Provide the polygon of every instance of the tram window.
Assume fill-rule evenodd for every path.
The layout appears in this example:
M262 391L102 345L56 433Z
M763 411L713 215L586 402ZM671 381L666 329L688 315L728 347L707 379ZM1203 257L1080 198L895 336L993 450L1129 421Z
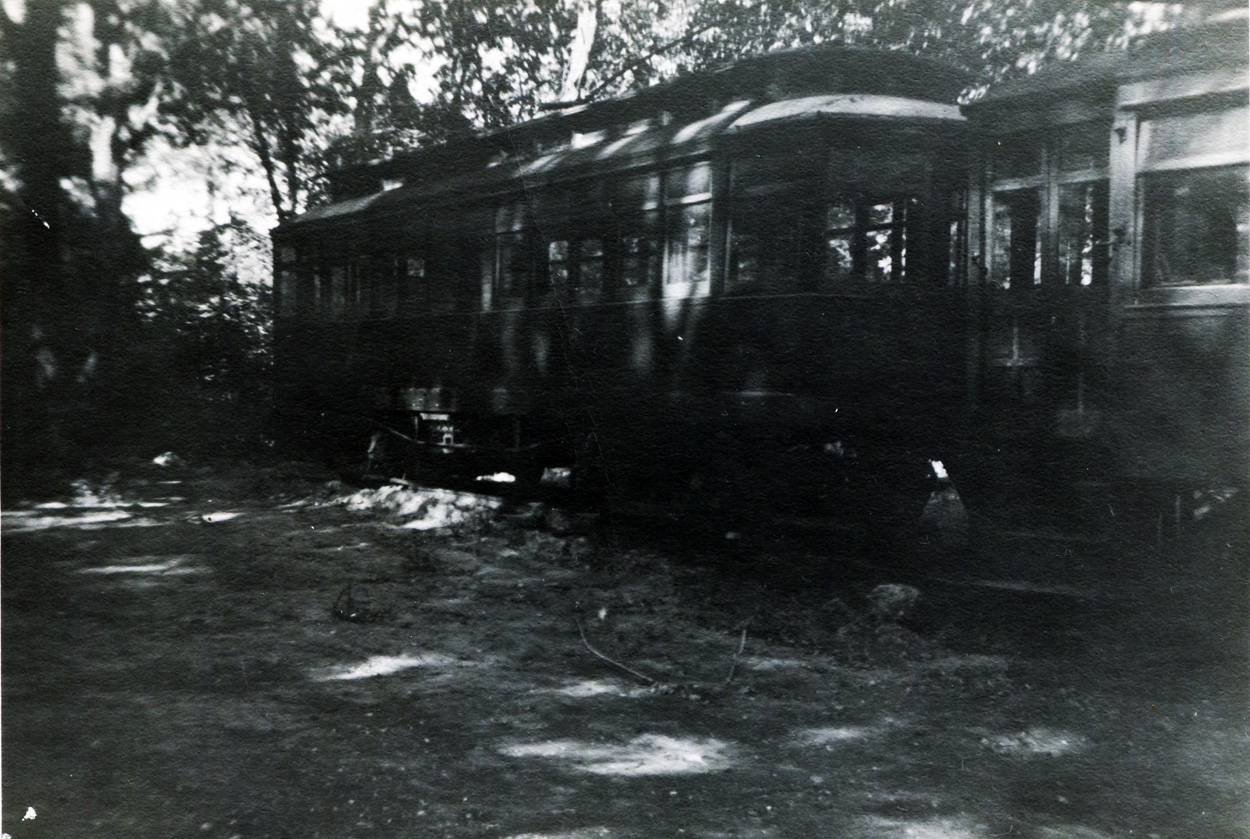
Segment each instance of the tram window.
M992 255L990 269L990 282L1004 289L1025 287L1041 284L1042 250L1040 245L1041 231L1039 223L1040 205L1040 191L1030 189L994 193L991 236Z
M277 286L279 309L278 313L283 316L292 316L298 311L298 298L299 288L297 268L297 256L295 248L288 246L283 246L277 249L277 262L279 269L277 273Z
M802 217L806 215L802 202L796 199L788 201L775 197L755 203L744 201L736 202L731 226L729 270L729 282L736 286L755 286L762 283L775 290L793 290L800 279L803 260L804 226Z
M600 296L603 288L604 266L604 248L602 239L595 238L553 240L547 243L547 277L553 291L561 296L583 302L595 302Z
M1218 168L1157 173L1144 176L1142 224L1143 255L1143 283L1148 286L1162 286L1243 283L1250 281L1250 192L1245 165Z
M422 256L409 255L404 259L403 288L403 294L406 300L421 300L425 297L426 274L426 259Z
M330 318L335 319L343 317L345 312L347 296L347 266L342 264L331 266L330 270L329 299L326 313Z
M278 286L279 314L285 316L291 316L296 314L298 310L298 277L294 270L287 268L281 268L278 274Z
M603 240L598 238L588 238L580 241L578 250L577 281L578 291L584 296L596 297L602 292L604 273L604 249Z
M1178 168L1178 164L1189 168L1244 161L1250 141L1250 108L1240 107L1225 110L1194 113L1167 114L1143 121L1139 143L1142 149L1143 168L1150 169L1163 167Z
M548 279L552 286L558 290L565 290L568 286L571 273L569 263L569 243L566 239L548 242Z
M637 296L640 292L631 290L649 288L659 284L661 273L662 233L661 192L662 179L659 173L648 173L644 175L625 178L616 184L611 202L611 210L616 222L620 259L619 288L627 296Z
M524 298L530 285L533 273L532 250L529 237L522 233L509 233L501 235L497 238L498 268L496 290L497 295L500 299L518 301Z
M667 240L665 285L706 283L710 278L710 229L711 173L710 166L705 163L671 171L667 176L665 184L665 202L668 207L669 230Z
M710 204L703 203L681 207L672 213L674 223L668 243L668 273L666 279L667 284L704 282L709 279L710 257Z
M322 317L328 306L328 294L329 284L326 265L321 259L316 259L311 270L310 295L309 303L307 307L313 317Z
M734 160L732 178L732 216L730 222L728 280L729 286L746 290L797 291L805 262L817 262L815 257L808 259L803 249L811 239L814 185L819 183L819 162L794 152L783 154Z
M372 311L375 316L387 318L396 316L398 308L400 277L400 259L392 254L376 254L371 260L373 282Z
M1062 184L1059 188L1059 216L1058 253L1060 281L1067 285L1082 286L1101 285L1106 282L1109 263L1109 247L1107 242L1108 196L1107 181Z
M967 215L967 193L963 190L954 190L949 197L949 222L947 248L948 262L946 282L950 285L962 285L965 281L965 268L967 257L966 219Z
M527 208L523 202L498 208L496 219L496 268L494 298L506 305L519 305L526 297L531 287L536 263L535 243L527 223L528 219Z
M360 316L368 313L370 290L367 280L368 276L367 263L362 257L353 256L349 261L346 267L346 280L345 311L350 316Z
M457 237L444 238L440 237L432 242L427 263L427 291L425 305L426 310L435 313L443 313L455 311L460 304L462 278L466 272L465 264L468 256L464 250L466 243Z
M624 232L621 238L621 264L620 283L623 288L647 288L658 283L660 275L660 260L661 244L659 212L652 210L623 223Z
M702 163L696 165L670 171L665 180L665 197L666 203L672 203L687 199L699 199L703 197L710 198L711 186L711 170L709 164Z
M915 198L903 197L891 199L839 199L827 205L825 215L826 278L832 280L859 279L877 283L904 281L907 277L908 218L915 213L918 203Z

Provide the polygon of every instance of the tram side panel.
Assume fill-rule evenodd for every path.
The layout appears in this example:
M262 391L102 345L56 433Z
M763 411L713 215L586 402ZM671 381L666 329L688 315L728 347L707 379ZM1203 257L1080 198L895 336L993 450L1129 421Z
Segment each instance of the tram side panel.
M1192 487L1244 486L1250 477L1250 309L1243 305L1131 308L1122 316L1117 338L1118 360L1113 434L1118 470L1125 478Z

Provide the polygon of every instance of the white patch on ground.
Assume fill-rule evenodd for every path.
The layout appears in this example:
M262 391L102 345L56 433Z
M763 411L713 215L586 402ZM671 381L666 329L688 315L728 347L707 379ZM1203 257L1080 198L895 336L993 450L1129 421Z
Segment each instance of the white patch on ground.
M551 694L577 698L585 698L606 695L629 697L637 697L645 695L649 692L643 688L628 687L602 680L583 680L565 686L561 688L537 689L532 692L542 694Z
M502 505L502 500L496 497L438 489L412 489L402 486L390 485L374 489L367 489L336 499L333 503L341 505L354 512L372 513L403 521L401 526L407 529L427 530L460 525L489 516Z
M243 515L241 512L233 511L215 511L201 514L196 518L200 521L211 524L225 522Z
M982 738L982 744L1001 754L1024 757L1040 756L1055 757L1083 750L1088 746L1088 741L1081 735L1070 732L1040 727L1036 727L1019 733Z
M556 833L533 833L517 834L507 837L507 839L603 839L612 835L611 829L604 827L595 827L578 829L573 831Z
M315 553L334 553L341 552L345 550L359 550L371 548L372 544L368 542L360 542L360 543L345 545L336 545L313 548L310 550Z
M107 524L111 524L132 518L131 514L120 510L110 510L81 514L53 515L35 516L23 515L7 512L0 514L0 519L6 527L18 532L25 531L34 531L64 527L83 529L96 529Z
M165 561L151 562L143 562L139 560L158 560L162 557L134 557L130 564L122 564L84 568L78 571L83 574L163 574L167 575L201 573L205 573L210 569L197 567L187 567L183 564L194 557L186 555L163 558Z
M804 745L826 746L865 739L875 733L877 729L861 726L845 726L843 727L829 727L808 729L797 732L796 739Z
M1081 825L1063 825L1058 827L1048 827L1036 826L1032 828L1034 836L1038 839L1113 839L1112 835ZM1150 834L1151 837L1159 834Z
M447 655L435 653L426 653L421 655L374 656L359 664L322 671L314 677L318 681L332 681L353 680L388 675L419 667L444 667L459 664L457 660Z
M1094 596L1091 592L1085 591L1074 586L1062 585L1046 585L1033 583L1025 581L997 580L974 580L971 584L977 586L999 590L1028 593L1060 595L1086 599Z
M987 839L991 835L986 826L967 817L943 818L924 820L910 820L894 819L877 816L867 816L858 820L857 828L850 836L855 837L873 837L873 839Z
M776 658L768 657L746 656L741 659L740 663L744 668L759 672L767 672L788 669L795 669L804 667L805 663L797 659Z
M578 771L602 775L643 776L705 774L724 770L730 765L729 746L723 742L712 738L677 738L660 735L643 735L623 745L616 746L566 740L503 747L500 752L511 757L547 757L572 762Z

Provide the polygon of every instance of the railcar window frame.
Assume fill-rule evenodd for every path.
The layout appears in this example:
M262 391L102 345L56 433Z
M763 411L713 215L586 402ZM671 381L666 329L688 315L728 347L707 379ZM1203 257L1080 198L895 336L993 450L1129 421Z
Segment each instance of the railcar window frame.
M1139 175L1138 201L1139 239L1142 244L1139 277L1143 289L1188 288L1250 284L1250 166L1244 164L1144 172Z
M542 243L541 292L532 295L532 302L541 305L592 305L608 300L607 255L611 228L606 188L603 178L593 178L539 190L536 215Z
M613 289L615 299L625 301L646 299L657 293L663 281L663 265L665 254L663 187L663 173L658 170L627 173L614 179L610 201L610 212L614 227L612 237L615 250L615 281Z
M1133 225L1137 242L1135 282L1146 295L1184 289L1208 289L1227 286L1245 287L1250 281L1250 115L1243 91L1239 99L1219 98L1158 105L1138 112L1138 141Z
M824 262L821 274L824 287L833 290L850 283L866 285L902 285L911 282L912 276L907 264L907 245L910 235L909 228L918 218L922 201L918 195L899 195L888 193L840 193L835 192L824 201ZM882 274L872 270L872 252L884 244L889 253L877 261L878 268L889 259L889 267ZM849 270L840 270L838 266L849 261ZM881 216L883 208L888 208L888 216ZM842 254L835 264L835 252ZM841 247L835 248L834 241L840 242Z
M1005 134L992 138L989 181L986 192L986 282L990 288L1019 295L1029 289L1046 290L1060 288L1106 289L1111 285L1110 186L1111 122L1101 118L1062 123L1045 132ZM1022 167L1027 160L1036 162L1036 171L1027 174ZM1074 200L1080 190L1084 191L1083 201ZM1073 207L1079 209L1080 219L1072 214Z
M713 249L712 214L714 173L712 160L699 160L683 166L669 168L663 172L663 218L664 234L661 288L664 298L685 298L708 297L711 292ZM679 183L684 172L686 184ZM689 270L692 260L696 266L695 270Z
M816 219L822 203L821 176L824 159L822 144L813 143L809 154L802 148L773 154L737 155L730 162L728 229L725 238L725 293L729 295L762 293L767 294L810 292L815 288L813 277L822 258Z
M281 243L274 248L274 259L276 270L276 316L281 319L294 319L300 316L300 291L299 250L294 243Z
M525 198L515 198L497 207L496 213L495 234L495 266L492 293L492 308L501 309L526 308L538 282L538 259L532 207Z

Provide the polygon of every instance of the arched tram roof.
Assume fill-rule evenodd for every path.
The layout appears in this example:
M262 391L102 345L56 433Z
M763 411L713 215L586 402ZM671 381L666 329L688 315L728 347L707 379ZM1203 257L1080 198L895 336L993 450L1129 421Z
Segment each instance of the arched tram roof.
M987 120L1067 97L1091 100L1112 97L1118 85L1144 79L1223 70L1229 90L1244 90L1248 48L1246 10L1221 13L1203 24L1152 34L1135 42L1126 50L1094 55L994 87L981 98L960 108L955 101L971 80L967 74L942 62L908 53L825 44L748 57L719 70L687 75L614 99L577 106L524 123L397 155L388 160L346 168L330 176L345 197L282 224L274 232L286 232L357 216L368 217L431 202L512 189L518 181L543 182L626 166L649 159L677 160L706 149L714 140L769 126L791 126L834 121L885 122L905 120L912 124L957 125L966 119ZM404 185L384 191L382 180L401 180Z
M704 149L716 139L771 126L785 127L841 120L957 125L965 121L955 100L970 81L965 73L944 63L905 52L872 50L838 45L819 45L746 58L720 70L684 76L616 99L573 107L526 123L399 155L385 161L349 168L332 175L341 187L356 179L358 186L343 190L352 196L311 210L277 229L284 231L364 214L386 213L387 208L461 195L506 190L519 179L545 181L593 170L620 168L649 159L676 160ZM403 180L402 187L382 191L383 179Z

